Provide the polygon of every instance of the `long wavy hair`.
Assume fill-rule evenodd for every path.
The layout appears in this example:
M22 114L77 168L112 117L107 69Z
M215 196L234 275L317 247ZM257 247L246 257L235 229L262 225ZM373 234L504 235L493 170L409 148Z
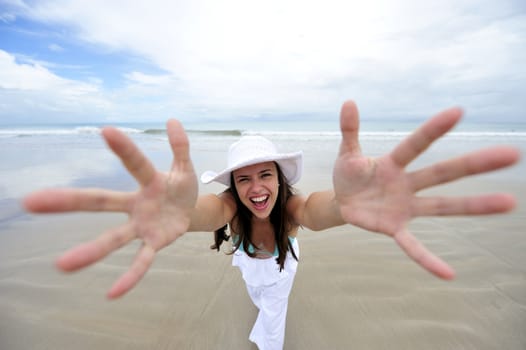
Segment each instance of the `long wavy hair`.
M288 214L286 208L286 204L288 200L293 194L293 189L287 181L278 164L274 162L276 166L278 177L278 198L270 214L270 221L274 232L278 253L276 260L281 272L283 270L287 252L290 250L294 259L298 260L291 243L288 237L288 233L292 226L291 219ZM237 239L233 244L233 248L231 252L226 254L233 254L242 244L244 252L252 258L256 258L257 252L250 252L249 245L255 246L252 241L252 224L251 220L253 215L251 211L242 203L234 184L233 172L231 174L231 187L226 190L233 194L237 207L237 211L232 222L235 220L235 227L231 227L231 231L237 235ZM211 249L216 249L219 251L221 243L230 237L226 234L227 224L214 232L214 236L215 244L211 246Z

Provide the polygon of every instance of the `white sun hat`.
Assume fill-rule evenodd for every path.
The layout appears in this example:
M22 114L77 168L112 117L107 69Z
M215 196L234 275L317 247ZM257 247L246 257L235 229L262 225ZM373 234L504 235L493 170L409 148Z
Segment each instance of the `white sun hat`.
M302 173L302 152L284 153L278 153L277 149L271 141L261 136L252 135L248 136L244 136L229 147L227 163L227 168L218 173L213 171L205 171L201 176L201 182L207 184L214 181L230 187L230 175L232 171L251 165L264 162L275 161L279 166L288 183L292 185L299 181Z

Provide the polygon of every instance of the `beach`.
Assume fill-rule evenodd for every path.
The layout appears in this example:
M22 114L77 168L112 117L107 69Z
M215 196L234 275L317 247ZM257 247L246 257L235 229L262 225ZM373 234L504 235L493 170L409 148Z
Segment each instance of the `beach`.
M129 245L95 265L75 274L62 274L55 269L54 261L63 251L127 220L123 214L74 213L62 215L28 215L19 210L21 194L48 184L130 189L136 186L114 158L92 137L86 137L86 144L78 141L72 155L65 156L64 146L53 135L55 142L46 146L63 150L61 157L74 166L66 169L75 173L67 175L59 160L44 169L46 152L34 146L31 165L21 164L21 177L61 173L65 178L56 183L36 182L11 194L5 185L2 209L0 256L0 349L257 349L247 338L258 312L250 301L238 268L231 267L231 256L211 250L212 233L188 233L160 252L148 274L130 293L115 301L106 300L105 293L134 257L139 241ZM321 232L301 231L298 236L301 253L298 271L290 299L284 349L526 349L526 299L526 190L523 162L514 168L441 186L427 191L425 195L458 195L500 191L515 194L519 205L512 213L485 217L419 218L411 222L410 229L428 248L452 265L458 274L453 281L442 281L423 270L405 256L390 238L346 225ZM284 141L287 150L304 149L306 170L297 187L302 194L331 187L331 169L339 141L332 135L292 138L288 135L272 134L276 142ZM192 154L197 172L223 168L226 147L237 135L217 135L217 145L193 135ZM441 143L416 162L416 167L487 144L487 136L474 140ZM167 169L170 163L169 145L163 139L152 141L141 136L137 140L157 166ZM400 136L390 138L367 138L364 153L377 156L400 140ZM201 193L222 191L221 185L200 186ZM23 152L16 142L36 143L25 139L13 141L11 152ZM512 142L524 151L524 138ZM13 157L13 163L26 161ZM17 187L13 180L9 188Z

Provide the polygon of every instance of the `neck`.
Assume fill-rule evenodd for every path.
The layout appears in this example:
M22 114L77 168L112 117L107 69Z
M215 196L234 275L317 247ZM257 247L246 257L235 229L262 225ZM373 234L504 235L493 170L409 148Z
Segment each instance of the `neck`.
M270 217L261 218L255 217L257 216L252 216L251 221L253 225L258 225L263 224L270 223Z

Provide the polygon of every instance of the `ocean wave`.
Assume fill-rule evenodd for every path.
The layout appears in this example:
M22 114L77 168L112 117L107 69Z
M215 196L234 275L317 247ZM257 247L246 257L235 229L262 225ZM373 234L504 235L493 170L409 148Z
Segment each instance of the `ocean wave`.
M188 129L184 131L191 136L192 134L197 135L224 136L241 136L244 130L234 129ZM150 128L143 131L144 134L155 135L166 135L166 128Z
M117 127L117 129L127 134L140 134L145 132L145 131L140 129L128 127Z
M49 136L87 135L96 135L100 134L103 127L101 126L77 126L72 128L62 127L54 128L50 127L34 128L8 128L0 129L0 138L13 137ZM188 134L215 136L241 136L244 131L236 129L226 130L199 130L187 130ZM166 135L166 129L162 128L151 128L143 129L130 127L118 126L116 128L127 134L164 135Z
M69 135L85 133L91 133L95 132L90 129L88 132L87 127L79 127L81 128L69 129L0 129L0 135L4 137L14 136L17 137L39 136L54 135Z
M157 135L162 134L166 134L166 129L147 129L142 132L146 134Z
M338 137L341 135L339 131L267 131L246 130L241 132L242 136L247 136L257 135L269 137L300 137L304 136L325 137Z
M340 131L263 131L247 130L242 132L242 135L259 135L271 138L286 138L290 137L295 138L307 137L316 138L338 138L342 135ZM467 131L465 132L451 132L445 135L448 137L467 139L500 138L518 138L522 139L526 138L526 132L518 131ZM408 136L412 133L408 131L359 131L360 138L377 139L387 138L392 139L404 138Z
M194 129L190 129L185 132L190 135L216 136L241 136L244 131L235 129L225 130L207 130ZM166 135L166 129L147 129L142 132L150 135Z
M268 130L252 130L232 129L220 130L190 129L186 131L189 135L218 137L227 136L232 136L259 135L270 138L289 138L320 139L325 138L330 139L339 138L341 135L340 131L290 131ZM102 126L84 125L86 126L64 127L44 127L38 128L34 127L0 128L0 138L17 137L46 136L89 135L97 135L101 133ZM495 138L504 139L508 138L513 139L526 139L526 131L455 131L447 134L450 137L462 139L474 139ZM360 132L360 137L368 139L399 139L409 135L410 131L367 131L365 130ZM162 128L149 128L145 129L121 126L117 126L118 129L127 134L141 134L155 136L166 135L166 129Z
M103 127L97 126L75 126L77 127L65 128L15 128L0 129L0 137L20 137L43 136L57 136L80 135L96 135L100 134ZM118 127L116 128L127 134L134 134L143 133L143 131L139 129L127 127Z
M192 134L202 135L219 136L240 136L244 134L243 130L234 129L228 130L199 130L193 129L195 130L187 130L187 133Z

